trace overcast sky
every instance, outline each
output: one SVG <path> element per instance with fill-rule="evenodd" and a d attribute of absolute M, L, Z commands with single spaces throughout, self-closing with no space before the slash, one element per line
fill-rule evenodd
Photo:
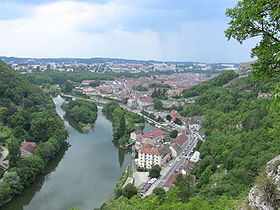
<path fill-rule="evenodd" d="M 241 62 L 250 60 L 250 50 L 255 44 L 253 40 L 246 42 L 242 45 L 235 41 L 227 41 L 224 35 L 228 20 L 225 15 L 225 9 L 235 6 L 238 0 L 108 0 L 62 0 L 0 0 L 0 56 L 37 57 L 107 57 L 137 59 L 145 59 L 177 61 L 224 62 Z"/>

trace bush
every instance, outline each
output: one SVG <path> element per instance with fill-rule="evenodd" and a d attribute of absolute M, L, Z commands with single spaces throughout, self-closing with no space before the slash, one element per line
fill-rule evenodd
<path fill-rule="evenodd" d="M 132 184 L 130 183 L 128 184 L 123 188 L 122 193 L 123 196 L 129 199 L 135 195 L 137 195 L 138 191 L 137 188 Z"/>

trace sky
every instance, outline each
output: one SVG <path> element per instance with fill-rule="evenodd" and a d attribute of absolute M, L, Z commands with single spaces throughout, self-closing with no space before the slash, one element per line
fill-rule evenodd
<path fill-rule="evenodd" d="M 249 40 L 241 45 L 235 40 L 228 41 L 224 34 L 229 19 L 225 15 L 226 8 L 230 8 L 236 5 L 237 0 L 0 0 L 0 56 L 32 57 L 36 58 L 47 57 L 77 57 L 82 58 L 101 57 L 169 61 L 192 61 L 213 63 L 218 62 L 233 62 L 238 63 L 252 60 L 250 56 L 250 49 L 256 44 L 256 40 Z"/>

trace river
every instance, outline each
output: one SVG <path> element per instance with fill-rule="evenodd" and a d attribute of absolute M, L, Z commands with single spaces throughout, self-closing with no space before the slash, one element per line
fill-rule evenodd
<path fill-rule="evenodd" d="M 110 121 L 108 121 L 99 108 L 96 123 L 93 129 L 87 133 L 81 133 L 72 127 L 66 119 L 64 119 L 65 125 L 69 133 L 68 141 L 70 146 L 58 156 L 55 160 L 51 161 L 45 169 L 44 173 L 37 178 L 34 184 L 24 190 L 22 195 L 15 198 L 0 209 L 9 210 L 66 210 L 72 207 L 79 206 L 83 209 L 87 210 L 99 207 L 112 195 L 116 184 L 127 166 L 131 160 L 131 154 L 117 148 L 112 142 L 112 126 Z M 61 108 L 64 99 L 59 96 L 53 98 L 58 114 L 63 118 L 64 112 Z M 145 131 L 152 130 L 154 127 L 146 123 Z"/>

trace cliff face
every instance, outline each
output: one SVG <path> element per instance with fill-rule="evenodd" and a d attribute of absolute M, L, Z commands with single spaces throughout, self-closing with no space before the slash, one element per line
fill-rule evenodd
<path fill-rule="evenodd" d="M 248 199 L 249 201 L 249 205 L 253 208 L 255 208 L 265 210 L 274 210 L 280 208 L 280 155 L 279 155 L 267 163 L 266 170 L 266 171 L 263 177 L 260 176 L 257 182 L 257 185 L 252 188 L 249 193 Z"/>

